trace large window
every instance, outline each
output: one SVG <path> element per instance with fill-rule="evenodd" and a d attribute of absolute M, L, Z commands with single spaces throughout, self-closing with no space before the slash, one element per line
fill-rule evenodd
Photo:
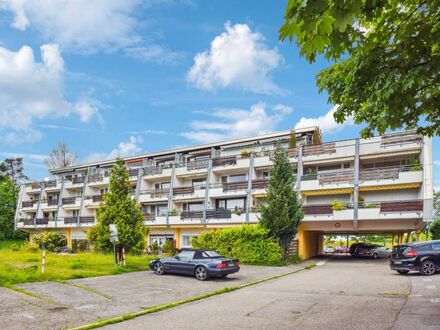
<path fill-rule="evenodd" d="M 192 239 L 197 237 L 197 235 L 182 235 L 181 238 L 181 246 L 185 248 L 190 248 L 192 247 L 191 242 Z"/>
<path fill-rule="evenodd" d="M 241 209 L 245 209 L 246 202 L 246 198 L 237 198 L 235 199 L 220 199 L 216 200 L 216 208 L 223 209 L 235 209 L 237 208 Z"/>
<path fill-rule="evenodd" d="M 167 204 L 159 204 L 161 205 L 156 205 L 156 216 L 163 216 L 167 214 L 168 207 Z"/>
<path fill-rule="evenodd" d="M 202 202 L 190 202 L 188 203 L 184 203 L 183 206 L 183 210 L 186 211 L 203 211 L 204 207 L 204 203 Z"/>
<path fill-rule="evenodd" d="M 155 189 L 166 189 L 170 188 L 170 182 L 163 182 L 159 183 L 155 183 Z"/>

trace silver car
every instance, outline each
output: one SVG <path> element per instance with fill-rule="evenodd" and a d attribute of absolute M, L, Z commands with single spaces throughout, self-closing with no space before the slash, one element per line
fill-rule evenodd
<path fill-rule="evenodd" d="M 385 258 L 390 258 L 391 254 L 392 251 L 388 248 L 383 246 L 378 246 L 371 250 L 371 255 L 374 259 Z"/>

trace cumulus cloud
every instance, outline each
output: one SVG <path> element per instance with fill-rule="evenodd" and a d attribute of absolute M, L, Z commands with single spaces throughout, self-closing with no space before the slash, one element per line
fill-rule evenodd
<path fill-rule="evenodd" d="M 222 109 L 207 113 L 214 120 L 197 120 L 190 123 L 192 130 L 181 134 L 184 137 L 199 143 L 204 143 L 222 140 L 232 138 L 236 138 L 266 133 L 275 129 L 276 125 L 282 121 L 286 116 L 292 112 L 292 108 L 282 105 L 278 105 L 274 107 L 269 112 L 265 103 L 258 103 L 251 106 L 249 110 L 241 109 Z"/>
<path fill-rule="evenodd" d="M 141 137 L 130 136 L 129 141 L 123 141 L 119 143 L 117 147 L 112 150 L 108 153 L 98 152 L 94 152 L 90 154 L 85 158 L 84 162 L 93 162 L 103 160 L 107 160 L 114 159 L 118 157 L 124 157 L 131 156 L 137 154 L 143 150 L 139 145 L 143 142 Z"/>
<path fill-rule="evenodd" d="M 338 106 L 335 106 L 325 114 L 321 116 L 315 118 L 311 117 L 312 118 L 302 117 L 295 126 L 295 129 L 300 128 L 304 128 L 314 126 L 319 126 L 319 127 L 323 133 L 336 132 L 341 130 L 345 127 L 353 124 L 353 119 L 349 118 L 342 124 L 336 123 L 336 122 L 333 116 Z"/>
<path fill-rule="evenodd" d="M 229 21 L 225 25 L 226 31 L 215 37 L 211 43 L 209 50 L 197 54 L 194 58 L 194 63 L 187 73 L 187 81 L 196 87 L 203 90 L 214 91 L 219 88 L 231 87 L 244 91 L 267 94 L 282 94 L 283 92 L 272 80 L 270 73 L 279 66 L 283 59 L 276 48 L 270 49 L 265 45 L 263 36 L 257 32 L 252 32 L 249 26 L 245 24 L 238 24 L 232 25 Z"/>
<path fill-rule="evenodd" d="M 1 0 L 0 9 L 12 12 L 13 18 L 11 26 L 22 31 L 29 28 L 37 31 L 47 40 L 60 44 L 63 49 L 68 49 L 92 52 L 98 49 L 105 49 L 118 48 L 134 44 L 140 39 L 133 31 L 136 26 L 137 20 L 132 15 L 136 8 L 140 4 L 140 0 L 121 0 L 103 1 L 77 0 L 73 1 L 67 0 L 23 1 L 17 0 Z"/>
<path fill-rule="evenodd" d="M 93 116 L 99 116 L 100 103 L 85 99 L 74 103 L 67 101 L 63 95 L 64 62 L 58 46 L 54 44 L 47 44 L 40 47 L 42 62 L 36 62 L 33 51 L 29 46 L 24 46 L 16 52 L 0 47 L 0 130 L 4 135 L 7 143 L 17 143 L 38 140 L 43 134 L 33 128 L 33 122 L 40 119 L 59 117 L 66 117 L 72 114 L 77 114 L 82 122 L 89 122 Z"/>

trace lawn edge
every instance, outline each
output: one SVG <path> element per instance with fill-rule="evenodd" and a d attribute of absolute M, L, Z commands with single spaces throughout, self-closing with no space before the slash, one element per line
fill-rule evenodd
<path fill-rule="evenodd" d="M 214 296 L 219 295 L 262 283 L 297 273 L 305 270 L 309 270 L 316 266 L 316 263 L 312 263 L 295 270 L 261 279 L 235 286 L 227 287 L 188 298 L 169 303 L 149 307 L 136 312 L 129 313 L 108 319 L 104 319 L 87 324 L 72 328 L 69 330 L 84 330 L 95 329 L 106 325 L 113 324 L 129 320 L 141 316 L 180 306 L 192 302 L 197 301 Z"/>

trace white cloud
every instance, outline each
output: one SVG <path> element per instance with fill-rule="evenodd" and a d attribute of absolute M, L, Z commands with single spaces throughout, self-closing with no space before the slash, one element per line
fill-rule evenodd
<path fill-rule="evenodd" d="M 439 166 L 440 166 L 440 160 L 435 160 L 433 161 L 434 165 Z"/>
<path fill-rule="evenodd" d="M 98 49 L 109 49 L 122 47 L 136 43 L 140 38 L 133 32 L 137 24 L 137 20 L 132 15 L 139 4 L 140 0 L 114 0 L 110 1 L 100 0 L 96 1 L 84 0 L 55 0 L 33 1 L 9 0 L 0 0 L 0 9 L 12 12 L 14 16 L 11 26 L 22 31 L 29 28 L 37 31 L 47 40 L 60 44 L 63 49 L 68 49 L 92 52 Z"/>
<path fill-rule="evenodd" d="M 24 46 L 16 52 L 0 47 L 0 131 L 5 135 L 4 140 L 8 143 L 18 143 L 38 140 L 43 134 L 33 128 L 33 122 L 47 118 L 66 117 L 72 114 L 77 114 L 82 122 L 89 122 L 93 116 L 99 116 L 100 103 L 89 98 L 73 103 L 66 100 L 63 95 L 64 62 L 57 45 L 51 44 L 40 46 L 42 62 L 36 62 L 33 51 L 29 46 Z"/>
<path fill-rule="evenodd" d="M 335 106 L 325 114 L 321 116 L 314 118 L 310 118 L 302 117 L 299 121 L 295 126 L 295 128 L 304 128 L 314 126 L 319 126 L 319 127 L 323 133 L 335 132 L 340 130 L 349 125 L 353 125 L 353 119 L 349 118 L 342 124 L 336 123 L 335 119 L 334 119 L 333 115 L 337 108 L 337 106 Z"/>
<path fill-rule="evenodd" d="M 129 136 L 131 137 L 126 141 L 120 142 L 117 147 L 108 153 L 98 152 L 94 152 L 89 154 L 84 160 L 84 162 L 93 162 L 103 160 L 107 160 L 114 159 L 118 157 L 125 157 L 134 155 L 140 153 L 143 149 L 139 146 L 142 142 L 142 138 L 133 136 Z"/>
<path fill-rule="evenodd" d="M 200 121 L 194 121 L 190 123 L 192 131 L 181 133 L 181 135 L 189 139 L 200 143 L 204 143 L 222 140 L 230 138 L 236 138 L 266 133 L 275 129 L 276 125 L 284 119 L 292 110 L 288 106 L 278 105 L 273 107 L 271 112 L 267 111 L 267 106 L 263 103 L 257 103 L 248 110 L 238 109 L 221 109 L 207 114 L 215 118 L 214 120 Z M 282 106 L 283 111 L 280 111 Z"/>
<path fill-rule="evenodd" d="M 160 64 L 174 64 L 179 62 L 182 58 L 182 54 L 167 49 L 160 45 L 151 45 L 147 46 L 143 46 L 126 48 L 125 51 L 126 54 L 131 57 L 137 59 L 147 62 L 154 62 Z"/>
<path fill-rule="evenodd" d="M 232 87 L 244 91 L 267 94 L 282 94 L 283 92 L 272 80 L 270 75 L 271 71 L 278 67 L 283 59 L 276 48 L 270 50 L 264 43 L 264 38 L 259 32 L 252 32 L 248 25 L 244 24 L 231 25 L 229 21 L 225 25 L 226 31 L 215 37 L 212 42 L 209 50 L 198 54 L 194 58 L 194 64 L 187 73 L 187 80 L 198 88 L 203 90 L 214 91 L 218 88 Z"/>

